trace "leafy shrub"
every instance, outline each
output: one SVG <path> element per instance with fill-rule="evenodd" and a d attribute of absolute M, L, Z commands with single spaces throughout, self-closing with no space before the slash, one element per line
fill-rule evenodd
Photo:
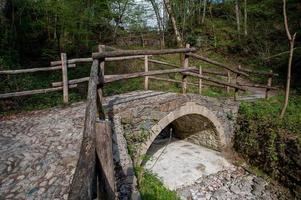
<path fill-rule="evenodd" d="M 261 168 L 265 172 L 282 183 L 287 186 L 297 195 L 300 188 L 299 184 L 301 179 L 300 173 L 301 163 L 301 147 L 300 143 L 301 129 L 301 97 L 291 97 L 285 118 L 281 120 L 278 116 L 282 105 L 282 101 L 283 97 L 275 97 L 268 101 L 264 100 L 253 103 L 242 103 L 240 107 L 238 121 L 238 126 L 236 131 L 234 148 L 253 165 Z"/>

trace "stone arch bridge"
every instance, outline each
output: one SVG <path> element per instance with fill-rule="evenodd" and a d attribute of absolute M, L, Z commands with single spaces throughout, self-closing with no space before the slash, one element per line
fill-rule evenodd
<path fill-rule="evenodd" d="M 117 167 L 115 172 L 117 183 L 117 189 L 121 196 L 129 196 L 131 192 L 135 193 L 135 180 L 133 168 L 133 162 L 139 165 L 150 146 L 157 136 L 168 128 L 172 127 L 175 137 L 186 140 L 195 144 L 219 151 L 231 147 L 234 131 L 235 120 L 238 112 L 238 102 L 227 99 L 218 99 L 206 97 L 195 94 L 188 94 L 184 95 L 175 93 L 147 91 L 135 92 L 107 98 L 105 107 L 108 109 L 113 129 L 113 154 L 114 162 Z"/>
<path fill-rule="evenodd" d="M 134 162 L 140 162 L 141 155 L 145 153 L 157 135 L 168 126 L 173 126 L 176 136 L 214 149 L 221 150 L 231 145 L 236 115 L 238 108 L 238 103 L 227 99 L 216 99 L 193 94 L 181 94 L 151 91 L 141 91 L 108 97 L 104 100 L 104 107 L 109 116 L 112 127 L 114 167 L 115 171 L 117 191 L 123 196 L 135 194 L 135 181 L 132 160 L 126 149 L 131 148 L 133 152 Z M 85 103 L 78 103 L 68 107 L 37 111 L 24 115 L 19 115 L 1 119 L 0 126 L 2 133 L 0 139 L 1 147 L 0 182 L 1 180 L 0 194 L 1 198 L 17 197 L 21 199 L 67 199 L 79 155 L 84 121 Z M 192 130 L 188 133 L 184 130 Z"/>

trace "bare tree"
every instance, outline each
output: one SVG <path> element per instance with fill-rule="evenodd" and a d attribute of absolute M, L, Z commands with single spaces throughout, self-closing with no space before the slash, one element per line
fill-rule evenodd
<path fill-rule="evenodd" d="M 289 30 L 288 23 L 288 19 L 286 9 L 286 0 L 283 0 L 283 9 L 284 23 L 286 32 L 290 47 L 289 58 L 288 64 L 287 79 L 285 94 L 285 99 L 283 107 L 280 114 L 280 118 L 283 118 L 287 108 L 289 100 L 290 87 L 291 73 L 291 69 L 293 56 L 294 50 L 294 44 L 296 36 L 296 33 L 292 36 Z"/>
<path fill-rule="evenodd" d="M 247 26 L 247 16 L 248 18 L 247 9 L 247 0 L 244 0 L 244 35 L 247 36 L 248 35 Z"/>
<path fill-rule="evenodd" d="M 163 17 L 161 17 L 159 7 L 156 1 L 154 0 L 150 0 L 151 3 L 155 13 L 157 20 L 158 27 L 160 36 L 160 46 L 162 50 L 165 46 L 165 42 L 164 27 Z"/>
<path fill-rule="evenodd" d="M 170 19 L 172 23 L 173 28 L 177 43 L 178 48 L 179 47 L 183 47 L 183 42 L 181 41 L 183 41 L 181 37 L 180 33 L 177 27 L 177 22 L 176 24 L 175 16 L 174 14 L 169 0 L 164 0 L 164 3 Z"/>
<path fill-rule="evenodd" d="M 119 1 L 117 2 L 118 6 L 118 15 L 115 19 L 115 25 L 113 33 L 113 40 L 115 41 L 117 35 L 117 31 L 119 26 L 122 22 L 122 20 L 124 16 L 126 10 L 129 2 L 129 0 L 125 0 L 123 3 L 123 1 L 119 2 Z"/>
<path fill-rule="evenodd" d="M 207 4 L 207 0 L 203 0 L 203 9 L 202 22 L 201 20 L 202 24 L 205 22 L 206 10 Z"/>
<path fill-rule="evenodd" d="M 240 32 L 240 13 L 239 0 L 236 0 L 235 5 L 236 20 L 237 24 L 237 31 Z"/>

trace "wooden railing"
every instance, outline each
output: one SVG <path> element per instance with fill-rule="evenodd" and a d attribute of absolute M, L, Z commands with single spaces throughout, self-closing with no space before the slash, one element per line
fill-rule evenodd
<path fill-rule="evenodd" d="M 114 199 L 116 190 L 114 183 L 114 171 L 104 170 L 109 168 L 107 163 L 112 163 L 112 158 L 104 160 L 98 159 L 101 157 L 99 148 L 105 148 L 102 146 L 100 147 L 96 142 L 97 135 L 103 136 L 110 135 L 101 129 L 99 124 L 106 124 L 106 117 L 102 107 L 103 93 L 104 86 L 115 81 L 123 80 L 140 77 L 144 77 L 144 86 L 147 91 L 149 87 L 149 79 L 153 79 L 178 83 L 182 83 L 182 92 L 186 94 L 188 85 L 198 86 L 201 94 L 202 86 L 202 80 L 208 81 L 214 86 L 220 86 L 244 91 L 246 90 L 243 86 L 238 84 L 237 79 L 240 76 L 249 76 L 249 74 L 239 68 L 232 68 L 228 66 L 195 54 L 196 48 L 190 48 L 187 44 L 186 48 L 178 49 L 152 50 L 133 50 L 103 51 L 100 48 L 99 52 L 92 54 L 92 64 L 90 77 L 79 80 L 70 80 L 68 84 L 75 84 L 84 81 L 89 81 L 87 104 L 83 137 L 79 160 L 76 169 L 68 199 L 88 199 L 99 198 L 103 195 L 96 191 L 102 191 L 107 194 L 106 199 Z M 144 59 L 144 71 L 127 74 L 109 75 L 104 75 L 105 63 L 113 60 Z M 189 58 L 193 58 L 219 66 L 229 71 L 223 72 L 215 72 L 203 70 L 199 68 L 189 66 Z M 184 58 L 181 66 L 157 60 L 149 59 L 150 56 L 159 55 L 165 55 L 168 54 L 183 54 Z M 169 69 L 149 71 L 149 62 L 174 67 L 173 69 Z M 156 75 L 170 74 L 173 73 L 179 73 L 183 76 L 181 81 L 159 77 Z M 204 73 L 224 76 L 228 77 L 227 82 L 203 75 Z M 101 190 L 97 187 L 101 187 L 101 179 L 108 179 L 110 184 L 104 184 L 111 186 Z M 189 83 L 187 80 L 187 76 L 192 76 L 199 79 L 199 84 Z M 236 74 L 236 83 L 234 84 L 229 81 L 230 72 Z M 272 86 L 267 86 L 252 85 L 252 87 L 262 87 L 272 89 Z M 51 64 L 60 64 L 65 62 L 56 61 Z M 270 77 L 275 74 L 270 73 L 269 75 L 269 85 L 271 81 Z M 69 60 L 67 64 L 73 64 L 74 60 Z M 65 83 L 63 82 L 53 84 L 57 86 Z M 108 149 L 112 149 L 111 143 L 107 145 Z M 100 170 L 105 177 L 100 177 Z M 91 61 L 90 57 L 84 61 Z M 83 62 L 82 58 L 79 62 Z"/>
<path fill-rule="evenodd" d="M 49 67 L 48 67 L 14 70 L 8 70 L 0 71 L 0 75 L 12 75 L 26 73 L 32 73 L 45 71 L 62 70 L 62 81 L 54 82 L 52 84 L 52 88 L 38 89 L 34 90 L 13 92 L 2 94 L 0 94 L 0 99 L 37 94 L 46 93 L 56 91 L 63 90 L 63 99 L 64 103 L 69 103 L 69 89 L 78 87 L 76 86 L 81 83 L 89 81 L 90 77 L 86 77 L 70 80 L 68 78 L 68 68 L 74 68 L 81 63 L 90 63 L 95 59 L 104 59 L 104 62 L 120 61 L 136 59 L 144 60 L 144 72 L 140 72 L 129 74 L 105 76 L 105 82 L 104 84 L 119 80 L 139 77 L 144 76 L 145 78 L 144 88 L 149 89 L 149 79 L 178 83 L 182 83 L 183 87 L 183 93 L 187 93 L 187 85 L 197 86 L 200 94 L 202 94 L 202 88 L 205 86 L 209 86 L 225 88 L 228 93 L 230 92 L 230 88 L 234 88 L 235 93 L 234 98 L 236 101 L 239 90 L 245 91 L 245 87 L 253 87 L 266 89 L 266 93 L 265 97 L 268 98 L 269 91 L 277 89 L 276 87 L 272 87 L 272 77 L 278 75 L 271 72 L 264 72 L 241 68 L 240 66 L 236 67 L 232 67 L 200 55 L 194 53 L 195 49 L 188 47 L 183 49 L 163 50 L 136 50 L 126 51 L 103 45 L 98 45 L 99 52 L 93 54 L 91 58 L 81 58 L 67 59 L 67 55 L 64 53 L 61 54 L 61 60 L 51 62 Z M 152 56 L 159 55 L 180 53 L 184 54 L 183 51 L 187 50 L 192 49 L 194 50 L 185 54 L 183 63 L 179 64 L 174 64 L 159 60 L 151 59 Z M 253 84 L 247 84 L 239 83 L 238 79 L 240 76 L 249 77 L 252 74 L 268 77 L 267 85 Z M 215 71 L 204 69 L 201 65 L 194 67 L 189 66 L 189 59 L 195 59 L 199 61 L 211 64 L 222 69 L 223 70 Z M 177 69 L 162 71 L 154 71 L 150 72 L 148 69 L 149 63 L 159 64 L 159 65 L 172 67 Z M 156 77 L 157 74 L 182 73 L 183 77 L 182 81 L 159 77 Z M 198 84 L 194 83 L 188 83 L 186 76 L 192 76 L 199 79 Z M 226 78 L 226 82 L 209 77 L 211 75 L 220 76 Z M 187 69 L 180 69 L 189 67 L 188 72 Z M 234 79 L 235 83 L 230 82 Z"/>
<path fill-rule="evenodd" d="M 67 54 L 61 53 L 61 60 L 51 62 L 51 67 L 0 71 L 0 75 L 4 75 L 36 72 L 43 71 L 62 70 L 62 81 L 52 83 L 53 88 L 49 88 L 36 90 L 0 94 L 0 98 L 5 98 L 42 93 L 53 91 L 63 90 L 63 98 L 65 103 L 68 103 L 68 90 L 77 86 L 77 84 L 89 81 L 85 119 L 83 137 L 79 158 L 69 194 L 69 199 L 91 199 L 102 196 L 101 191 L 105 191 L 107 195 L 104 199 L 114 199 L 116 190 L 114 184 L 114 175 L 112 170 L 113 166 L 111 156 L 112 147 L 110 143 L 102 146 L 96 144 L 97 136 L 111 138 L 107 128 L 108 124 L 102 105 L 103 97 L 103 89 L 105 85 L 117 81 L 141 77 L 144 77 L 144 86 L 145 90 L 149 90 L 149 82 L 151 79 L 182 84 L 182 94 L 187 93 L 188 86 L 197 86 L 200 94 L 204 85 L 226 88 L 228 93 L 232 87 L 235 90 L 234 99 L 236 99 L 239 90 L 245 91 L 247 87 L 266 88 L 266 98 L 268 98 L 268 92 L 276 88 L 272 86 L 272 77 L 278 75 L 271 72 L 260 72 L 247 69 L 243 69 L 239 66 L 233 67 L 215 61 L 201 55 L 195 54 L 196 49 L 186 45 L 186 48 L 176 49 L 152 50 L 121 50 L 103 45 L 99 45 L 98 52 L 92 54 L 92 58 L 83 58 L 67 59 Z M 139 59 L 144 61 L 144 70 L 127 74 L 109 75 L 105 75 L 105 63 L 113 61 L 128 60 Z M 80 63 L 89 63 L 92 62 L 90 76 L 72 80 L 68 80 L 67 72 L 68 68 L 73 68 Z M 250 77 L 250 74 L 262 75 L 268 77 L 267 85 L 251 84 L 239 84 L 239 76 Z M 159 55 L 166 55 L 168 54 L 181 54 L 183 59 L 178 64 L 174 64 L 150 58 Z M 190 65 L 190 59 L 194 59 L 201 62 L 205 62 L 217 66 L 223 70 L 215 71 L 204 69 L 201 64 L 196 67 Z M 163 66 L 173 67 L 172 69 L 154 70 L 149 70 L 149 63 L 159 64 Z M 177 80 L 168 78 L 158 77 L 158 75 L 171 74 L 178 73 L 182 76 L 182 80 Z M 187 76 L 198 78 L 198 83 L 188 82 Z M 103 180 L 105 176 L 106 187 L 100 190 L 99 188 Z M 223 80 L 212 77 L 208 77 L 211 75 L 223 77 Z M 103 163 L 101 157 L 109 158 Z M 233 84 L 231 79 L 236 80 Z"/>

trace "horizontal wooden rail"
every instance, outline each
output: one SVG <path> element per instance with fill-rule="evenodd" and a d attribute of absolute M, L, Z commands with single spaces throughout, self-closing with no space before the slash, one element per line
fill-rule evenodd
<path fill-rule="evenodd" d="M 81 83 L 86 82 L 88 82 L 90 77 L 85 77 L 83 78 L 82 78 L 70 80 L 68 82 L 69 85 Z M 63 84 L 61 81 L 59 82 L 53 82 L 52 85 L 54 87 L 62 86 Z"/>
<path fill-rule="evenodd" d="M 150 79 L 162 81 L 177 83 L 180 83 L 181 85 L 182 81 L 180 81 L 172 79 L 165 78 L 153 76 L 149 76 Z M 225 86 L 220 85 L 211 83 L 207 83 L 203 82 L 202 84 L 208 86 L 219 87 L 224 88 Z M 186 83 L 189 85 L 195 86 L 199 87 L 199 84 L 188 82 Z"/>
<path fill-rule="evenodd" d="M 105 58 L 105 61 L 109 62 L 116 61 L 121 61 L 126 60 L 137 59 L 144 58 L 143 54 L 138 56 L 129 56 L 119 57 L 109 58 Z M 68 61 L 68 65 L 72 64 L 81 63 L 89 63 L 93 61 L 93 59 L 91 58 L 77 58 L 73 59 L 69 59 Z M 53 61 L 49 64 L 52 66 L 60 65 L 61 63 L 61 61 Z"/>
<path fill-rule="evenodd" d="M 173 73 L 186 72 L 190 71 L 195 68 L 178 68 L 178 69 L 160 70 L 151 71 L 147 72 L 138 72 L 129 74 L 111 75 L 105 75 L 105 83 L 108 83 L 121 80 L 135 78 L 147 76 L 152 76 L 156 75 L 169 74 Z"/>
<path fill-rule="evenodd" d="M 259 75 L 270 76 L 279 76 L 277 73 L 269 72 L 260 71 L 247 69 L 241 68 L 240 67 L 239 71 L 246 72 L 246 73 L 250 73 Z"/>
<path fill-rule="evenodd" d="M 0 94 L 0 99 L 8 98 L 12 97 L 27 96 L 27 95 L 40 94 L 56 91 L 63 90 L 63 89 L 62 85 L 61 87 L 50 88 L 42 89 L 32 90 L 28 91 L 14 92 L 10 93 Z M 74 88 L 78 86 L 75 84 L 73 85 L 69 85 L 69 88 Z"/>
<path fill-rule="evenodd" d="M 69 64 L 82 63 L 92 62 L 94 60 L 91 58 L 76 58 L 72 59 L 69 59 L 67 63 Z M 50 62 L 50 65 L 53 66 L 57 65 L 61 65 L 61 60 L 57 61 L 54 61 Z"/>
<path fill-rule="evenodd" d="M 191 53 L 187 53 L 188 56 L 201 60 L 214 65 L 224 68 L 234 73 L 248 77 L 249 76 L 248 74 L 232 68 L 233 67 L 230 67 L 226 65 L 210 59 L 203 56 Z"/>
<path fill-rule="evenodd" d="M 152 63 L 165 65 L 168 66 L 173 67 L 180 68 L 180 66 L 175 64 L 169 63 L 162 61 L 151 59 L 147 60 Z M 220 72 L 209 70 L 203 70 L 203 73 L 208 74 L 218 75 L 222 76 L 226 76 L 228 75 L 227 72 Z"/>
<path fill-rule="evenodd" d="M 179 68 L 180 66 L 175 64 L 169 63 L 162 61 L 152 59 L 148 59 L 149 62 L 152 63 L 164 65 L 168 66 L 173 67 Z"/>
<path fill-rule="evenodd" d="M 225 82 L 223 82 L 219 80 L 215 79 L 205 76 L 192 72 L 183 72 L 183 74 L 196 77 L 200 78 L 207 81 L 222 85 L 231 87 L 242 91 L 246 91 L 246 89 L 240 86 Z"/>
<path fill-rule="evenodd" d="M 34 68 L 26 69 L 12 70 L 8 70 L 0 71 L 0 75 L 19 74 L 26 73 L 30 73 L 44 71 L 49 71 L 62 69 L 62 67 L 61 66 L 57 66 L 55 65 L 54 67 L 50 67 Z M 68 64 L 68 68 L 73 68 L 77 66 L 74 64 Z"/>
<path fill-rule="evenodd" d="M 262 88 L 273 90 L 277 90 L 280 88 L 265 85 L 255 84 L 242 84 L 238 82 L 238 85 L 247 87 Z"/>
<path fill-rule="evenodd" d="M 171 54 L 182 53 L 186 53 L 195 52 L 196 50 L 196 48 L 180 48 L 178 49 L 172 49 L 154 50 L 128 50 L 114 51 L 110 52 L 94 53 L 92 54 L 92 58 L 99 59 L 107 58 L 112 57 L 134 56 L 141 55 L 160 55 Z"/>

